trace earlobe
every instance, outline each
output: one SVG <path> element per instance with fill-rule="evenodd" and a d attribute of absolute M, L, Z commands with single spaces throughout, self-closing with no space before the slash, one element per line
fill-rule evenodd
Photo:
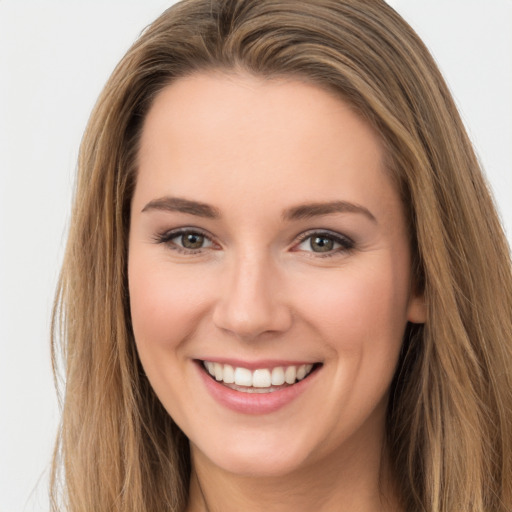
<path fill-rule="evenodd" d="M 427 318 L 427 307 L 423 293 L 418 295 L 413 295 L 410 300 L 408 308 L 407 320 L 412 323 L 421 324 L 426 322 Z"/>

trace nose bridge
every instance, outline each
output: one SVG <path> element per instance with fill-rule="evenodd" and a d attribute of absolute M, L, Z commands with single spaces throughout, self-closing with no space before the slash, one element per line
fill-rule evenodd
<path fill-rule="evenodd" d="M 277 332 L 287 330 L 291 321 L 291 315 L 279 288 L 280 276 L 278 267 L 269 254 L 263 251 L 255 251 L 245 250 L 234 257 L 226 269 L 225 278 L 225 285 L 221 291 L 218 303 L 214 313 L 214 321 L 218 327 L 242 338 L 254 338 L 265 332 Z"/>

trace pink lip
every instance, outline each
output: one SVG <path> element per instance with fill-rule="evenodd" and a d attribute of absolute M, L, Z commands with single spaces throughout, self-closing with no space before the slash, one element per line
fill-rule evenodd
<path fill-rule="evenodd" d="M 268 414 L 276 411 L 289 404 L 303 393 L 312 384 L 316 377 L 317 371 L 315 371 L 305 379 L 295 384 L 270 393 L 245 393 L 234 390 L 214 380 L 204 369 L 201 362 L 197 361 L 197 369 L 207 389 L 213 398 L 220 404 L 236 412 L 255 415 L 260 414 Z M 273 362 L 272 366 L 256 366 L 255 369 L 260 368 L 268 368 L 274 366 L 282 366 Z M 284 366 L 295 364 L 287 362 Z M 238 366 L 248 367 L 241 364 Z M 227 362 L 223 364 L 233 364 Z"/>

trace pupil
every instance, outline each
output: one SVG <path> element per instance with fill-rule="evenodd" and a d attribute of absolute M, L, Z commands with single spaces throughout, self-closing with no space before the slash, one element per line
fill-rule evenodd
<path fill-rule="evenodd" d="M 332 239 L 325 237 L 319 236 L 312 238 L 310 244 L 313 251 L 318 252 L 328 252 L 332 250 L 334 243 Z"/>
<path fill-rule="evenodd" d="M 190 233 L 182 236 L 182 241 L 183 247 L 190 249 L 195 249 L 200 248 L 203 244 L 204 240 L 204 236 L 199 234 Z"/>

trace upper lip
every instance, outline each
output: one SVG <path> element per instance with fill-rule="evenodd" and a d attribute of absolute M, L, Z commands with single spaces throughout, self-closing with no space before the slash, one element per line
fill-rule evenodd
<path fill-rule="evenodd" d="M 310 364 L 314 365 L 320 362 L 319 361 L 309 360 L 296 360 L 274 359 L 262 359 L 250 361 L 232 358 L 216 357 L 205 357 L 198 359 L 200 362 L 206 361 L 215 363 L 231 365 L 231 366 L 245 368 L 253 371 L 259 369 L 272 369 L 276 367 L 298 366 Z"/>

